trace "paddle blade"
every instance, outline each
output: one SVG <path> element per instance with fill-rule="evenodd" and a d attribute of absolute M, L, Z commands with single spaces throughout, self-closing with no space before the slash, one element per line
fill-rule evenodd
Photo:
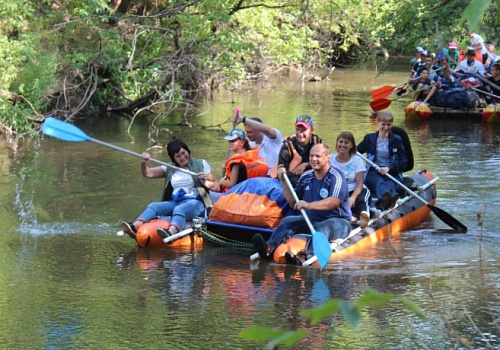
<path fill-rule="evenodd" d="M 445 223 L 456 230 L 457 231 L 461 233 L 466 233 L 468 230 L 468 228 L 457 220 L 448 213 L 441 209 L 430 204 L 426 205 L 431 209 L 433 213 L 437 216 Z"/>
<path fill-rule="evenodd" d="M 325 235 L 316 231 L 312 231 L 312 240 L 314 253 L 316 254 L 320 267 L 324 267 L 327 263 L 332 253 L 332 249 L 328 240 Z"/>
<path fill-rule="evenodd" d="M 82 130 L 71 124 L 58 119 L 53 117 L 47 117 L 43 123 L 41 129 L 43 134 L 66 141 L 75 142 L 89 141 L 91 138 L 85 134 Z"/>
<path fill-rule="evenodd" d="M 375 100 L 389 96 L 394 90 L 396 88 L 393 86 L 383 86 L 372 91 L 371 94 L 372 99 Z"/>
<path fill-rule="evenodd" d="M 370 105 L 373 111 L 377 112 L 382 110 L 390 106 L 392 100 L 386 98 L 382 98 L 382 99 L 375 100 L 370 102 Z"/>

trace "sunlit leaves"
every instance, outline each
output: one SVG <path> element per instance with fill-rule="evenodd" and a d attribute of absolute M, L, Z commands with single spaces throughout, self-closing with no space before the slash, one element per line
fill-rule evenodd
<path fill-rule="evenodd" d="M 410 299 L 403 296 L 399 296 L 398 298 L 401 303 L 409 310 L 411 311 L 420 318 L 424 320 L 427 320 L 427 316 L 423 310 Z"/>
<path fill-rule="evenodd" d="M 291 346 L 295 344 L 304 338 L 308 334 L 308 330 L 291 331 L 279 329 L 271 329 L 264 327 L 253 326 L 245 329 L 238 334 L 241 338 L 251 340 L 268 341 L 267 349 L 274 349 L 277 345 Z"/>
<path fill-rule="evenodd" d="M 370 289 L 360 297 L 356 303 L 356 306 L 360 308 L 366 307 L 379 308 L 385 307 L 394 297 L 394 295 L 390 293 L 380 294 L 371 289 Z"/>
<path fill-rule="evenodd" d="M 464 9 L 463 16 L 468 22 L 470 31 L 477 31 L 479 21 L 483 14 L 490 5 L 492 0 L 472 0 L 468 6 Z"/>
<path fill-rule="evenodd" d="M 315 308 L 301 311 L 300 315 L 310 320 L 311 325 L 314 326 L 338 313 L 348 322 L 351 327 L 357 327 L 362 320 L 364 312 L 365 314 L 368 308 L 374 309 L 378 309 L 386 307 L 396 307 L 390 304 L 396 300 L 400 302 L 402 306 L 423 320 L 427 319 L 426 313 L 410 299 L 403 296 L 396 296 L 390 293 L 381 294 L 369 288 L 357 301 L 353 302 L 346 300 L 336 299 L 332 299 Z M 247 328 L 239 333 L 240 337 L 251 340 L 266 341 L 269 349 L 274 349 L 274 346 L 281 345 L 285 345 L 289 346 L 295 344 L 307 336 L 308 332 L 304 330 L 292 331 L 285 329 L 272 329 L 255 326 Z"/>
<path fill-rule="evenodd" d="M 309 318 L 312 325 L 315 325 L 325 318 L 329 317 L 337 313 L 340 308 L 338 299 L 333 299 L 326 302 L 320 306 L 316 308 L 308 310 L 301 311 L 301 315 L 304 317 Z"/>

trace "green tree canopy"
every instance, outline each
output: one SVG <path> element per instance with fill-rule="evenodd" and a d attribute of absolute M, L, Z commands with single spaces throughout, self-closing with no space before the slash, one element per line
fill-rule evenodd
<path fill-rule="evenodd" d="M 0 3 L 0 105 L 0 125 L 10 133 L 20 133 L 31 130 L 48 112 L 68 119 L 82 113 L 127 112 L 135 116 L 144 111 L 154 112 L 159 118 L 168 116 L 171 111 L 181 108 L 189 110 L 200 93 L 209 95 L 217 88 L 237 88 L 238 83 L 251 79 L 265 78 L 282 66 L 304 69 L 354 64 L 372 59 L 387 49 L 392 55 L 413 52 L 415 43 L 437 51 L 445 41 L 453 40 L 466 44 L 467 23 L 462 18 L 463 9 L 470 4 L 463 17 L 489 38 L 496 37 L 498 22 L 496 9 L 489 0 L 432 2 L 425 0 L 374 0 L 362 1 L 340 0 L 277 1 L 239 0 L 144 1 L 132 0 L 75 0 L 59 1 L 12 0 Z"/>

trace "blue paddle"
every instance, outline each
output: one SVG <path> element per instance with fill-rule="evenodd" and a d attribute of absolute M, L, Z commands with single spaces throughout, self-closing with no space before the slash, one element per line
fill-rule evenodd
<path fill-rule="evenodd" d="M 80 129 L 74 125 L 52 117 L 47 117 L 43 123 L 41 129 L 43 134 L 66 141 L 77 142 L 90 141 L 101 145 L 107 147 L 141 158 L 141 154 L 101 141 L 90 137 L 87 135 Z M 152 157 L 150 160 L 158 164 L 162 165 L 184 172 L 193 176 L 197 176 L 197 174 L 186 169 L 181 168 L 168 163 L 163 162 Z"/>
<path fill-rule="evenodd" d="M 328 240 L 324 234 L 315 230 L 304 209 L 301 209 L 300 211 L 304 218 L 311 232 L 312 236 L 312 241 L 314 253 L 316 254 L 320 267 L 324 267 L 327 263 L 332 253 L 332 249 Z M 286 173 L 284 173 L 283 177 L 288 187 L 292 194 L 295 201 L 298 202 L 299 200 L 295 191 Z"/>

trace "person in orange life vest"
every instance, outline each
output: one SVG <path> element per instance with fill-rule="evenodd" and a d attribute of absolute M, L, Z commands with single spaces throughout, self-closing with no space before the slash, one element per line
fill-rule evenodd
<path fill-rule="evenodd" d="M 290 181 L 294 187 L 297 183 L 299 178 L 305 171 L 311 168 L 309 164 L 309 156 L 310 150 L 315 144 L 323 142 L 317 135 L 313 134 L 314 127 L 313 118 L 308 115 L 301 115 L 296 118 L 295 125 L 295 136 L 289 137 L 285 140 L 283 145 L 280 150 L 277 165 L 271 172 L 271 176 L 275 178 L 277 177 L 277 168 L 281 167 L 285 168 Z"/>
<path fill-rule="evenodd" d="M 269 167 L 269 174 L 278 160 L 278 155 L 283 142 L 283 138 L 281 132 L 277 129 L 269 126 L 262 122 L 261 118 L 250 118 L 236 113 L 233 117 L 233 125 L 237 125 L 240 123 L 244 123 L 246 134 L 250 142 L 250 147 L 259 147 L 259 154 L 267 163 Z"/>
<path fill-rule="evenodd" d="M 473 49 L 481 54 L 482 58 L 482 64 L 485 64 L 488 58 L 488 53 L 486 45 L 484 40 L 480 35 L 473 32 L 469 32 L 469 36 L 471 40 L 470 42 Z"/>
<path fill-rule="evenodd" d="M 227 159 L 225 166 L 225 176 L 219 181 L 220 187 L 220 192 L 225 192 L 235 185 L 249 178 L 257 177 L 261 176 L 266 177 L 269 169 L 268 165 L 263 158 L 258 156 L 259 148 L 250 148 L 245 132 L 240 129 L 234 129 L 223 139 L 228 140 L 230 150 L 235 153 L 235 154 Z"/>

